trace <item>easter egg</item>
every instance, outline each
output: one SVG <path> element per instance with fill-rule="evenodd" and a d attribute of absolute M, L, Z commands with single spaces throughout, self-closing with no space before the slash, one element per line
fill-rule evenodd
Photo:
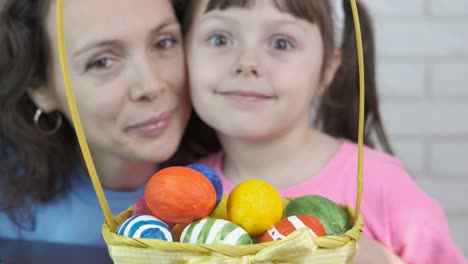
<path fill-rule="evenodd" d="M 134 238 L 145 238 L 158 239 L 165 240 L 171 242 L 173 241 L 172 235 L 169 226 L 162 221 L 153 216 L 147 215 L 136 215 L 129 218 L 121 224 L 118 228 L 116 232 L 119 235 L 126 236 Z"/>
<path fill-rule="evenodd" d="M 137 215 L 152 215 L 152 213 L 147 206 L 144 197 L 142 197 L 134 206 L 133 210 L 132 211 L 132 216 Z M 171 228 L 173 228 L 175 224 L 171 223 L 166 221 L 165 223 Z"/>
<path fill-rule="evenodd" d="M 223 195 L 221 200 L 219 204 L 216 207 L 210 214 L 209 217 L 219 219 L 229 220 L 229 218 L 227 214 L 227 201 L 229 196 L 227 195 Z"/>
<path fill-rule="evenodd" d="M 321 222 L 316 218 L 312 216 L 308 215 L 296 215 L 283 219 L 265 232 L 261 238 L 259 242 L 266 242 L 276 240 L 280 240 L 284 238 L 293 232 L 299 229 L 304 228 L 308 228 L 310 231 L 313 237 L 324 236 L 325 232 L 324 228 Z"/>
<path fill-rule="evenodd" d="M 180 242 L 180 238 L 183 231 L 188 224 L 176 224 L 172 229 L 172 233 L 174 242 Z"/>
<path fill-rule="evenodd" d="M 213 169 L 206 165 L 198 163 L 194 163 L 187 166 L 188 167 L 194 169 L 198 171 L 207 177 L 213 185 L 215 189 L 216 195 L 216 203 L 215 207 L 218 205 L 222 198 L 223 194 L 223 185 L 221 179 L 218 175 Z"/>
<path fill-rule="evenodd" d="M 132 213 L 132 217 L 134 215 L 149 215 L 153 214 L 151 212 L 146 205 L 146 203 L 144 199 L 144 197 L 143 197 L 135 203 Z"/>
<path fill-rule="evenodd" d="M 348 216 L 346 212 L 337 204 L 330 200 L 324 197 L 315 195 L 307 195 L 305 196 L 298 197 L 288 203 L 284 211 L 283 217 L 288 217 L 294 215 L 310 215 L 318 218 L 324 227 L 327 235 L 341 235 L 349 229 Z"/>
<path fill-rule="evenodd" d="M 178 224 L 187 224 L 208 216 L 215 206 L 216 200 L 216 194 L 213 186 L 209 180 L 201 173 L 191 168 L 174 166 L 163 169 L 159 171 L 151 177 L 147 184 L 144 195 L 146 203 L 152 214 L 163 221 Z"/>
<path fill-rule="evenodd" d="M 287 205 L 288 205 L 291 200 L 293 200 L 293 198 L 286 198 L 282 197 L 283 207 L 283 211 L 284 209 Z"/>
<path fill-rule="evenodd" d="M 186 243 L 207 244 L 215 244 L 238 245 L 245 245 L 252 244 L 252 240 L 245 230 L 239 226 L 231 222 L 221 219 L 205 218 L 188 225 L 183 231 L 180 238 L 180 242 Z"/>
<path fill-rule="evenodd" d="M 242 182 L 236 186 L 234 188 L 229 195 L 227 203 L 227 211 L 229 220 L 245 229 L 249 235 L 253 237 L 261 235 L 267 230 L 281 219 L 283 211 L 283 201 L 277 190 L 271 185 L 265 181 L 256 179 L 251 179 Z"/>

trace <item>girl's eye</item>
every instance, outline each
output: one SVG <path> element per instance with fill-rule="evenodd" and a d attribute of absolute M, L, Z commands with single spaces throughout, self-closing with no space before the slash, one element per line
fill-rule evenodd
<path fill-rule="evenodd" d="M 230 40 L 226 35 L 218 34 L 213 34 L 209 39 L 209 43 L 213 46 L 225 46 L 229 44 L 230 44 L 231 41 Z"/>
<path fill-rule="evenodd" d="M 86 70 L 90 70 L 101 71 L 105 70 L 111 67 L 114 61 L 113 59 L 106 57 L 98 59 L 92 61 L 86 66 Z"/>
<path fill-rule="evenodd" d="M 174 46 L 177 42 L 178 41 L 174 38 L 167 38 L 157 41 L 157 43 L 155 45 L 156 48 L 161 50 L 168 49 Z"/>
<path fill-rule="evenodd" d="M 289 50 L 293 48 L 294 48 L 294 46 L 291 41 L 288 40 L 284 38 L 276 38 L 278 39 L 274 39 L 271 44 L 271 47 L 278 50 Z"/>

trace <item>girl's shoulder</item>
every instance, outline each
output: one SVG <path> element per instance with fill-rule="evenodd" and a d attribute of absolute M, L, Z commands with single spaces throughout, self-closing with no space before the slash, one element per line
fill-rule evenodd
<path fill-rule="evenodd" d="M 433 203 L 433 199 L 426 194 L 411 175 L 410 172 L 397 157 L 369 147 L 364 147 L 363 152 L 363 173 L 364 195 L 371 197 L 379 197 L 383 200 L 404 202 L 404 200 L 411 200 L 416 205 Z M 358 145 L 349 141 L 344 141 L 340 151 L 335 155 L 336 159 L 341 159 L 344 168 L 342 171 L 353 174 L 352 175 L 355 180 L 358 165 Z M 351 174 L 346 177 L 351 179 Z"/>
<path fill-rule="evenodd" d="M 408 171 L 399 158 L 390 154 L 384 152 L 367 146 L 363 146 L 363 167 L 364 175 L 368 174 L 372 176 L 373 179 L 378 178 L 379 181 L 386 180 L 395 180 L 398 178 L 411 178 Z M 355 143 L 347 140 L 343 140 L 341 148 L 336 154 L 333 159 L 342 164 L 346 164 L 346 167 L 352 171 L 358 167 L 358 145 Z"/>
<path fill-rule="evenodd" d="M 401 219 L 405 219 L 407 215 L 412 215 L 411 212 L 420 211 L 420 215 L 428 216 L 433 215 L 443 216 L 443 210 L 439 204 L 419 186 L 418 182 L 411 176 L 409 171 L 404 166 L 400 160 L 396 157 L 365 146 L 363 154 L 363 182 L 364 186 L 363 193 L 363 203 L 374 208 L 385 208 L 393 212 L 392 218 L 396 218 L 401 213 Z M 356 175 L 357 167 L 357 144 L 350 142 L 345 142 L 342 148 L 345 153 L 350 157 L 356 157 L 347 169 Z"/>
<path fill-rule="evenodd" d="M 399 252 L 403 260 L 413 263 L 466 263 L 462 254 L 451 238 L 444 210 L 440 204 L 423 190 L 398 158 L 365 146 L 363 154 L 363 181 L 364 185 L 361 211 L 364 217 L 366 225 L 364 232 L 385 245 L 395 252 Z M 358 145 L 345 140 L 341 149 L 343 156 L 357 157 Z M 348 164 L 357 169 L 357 158 Z"/>
<path fill-rule="evenodd" d="M 378 149 L 369 147 L 370 146 L 363 146 L 363 161 L 368 162 L 372 164 L 379 164 L 380 166 L 384 165 L 391 166 L 403 166 L 399 158 L 388 153 L 386 153 Z M 354 155 L 357 159 L 358 148 L 358 144 L 345 139 L 342 139 L 342 146 L 339 152 L 343 152 L 344 156 L 352 157 Z"/>

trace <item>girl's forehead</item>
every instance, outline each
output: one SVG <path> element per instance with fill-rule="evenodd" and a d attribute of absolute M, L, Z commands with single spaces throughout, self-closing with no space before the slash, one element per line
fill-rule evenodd
<path fill-rule="evenodd" d="M 198 16 L 213 12 L 225 12 L 229 13 L 235 10 L 243 9 L 244 10 L 250 10 L 254 12 L 260 12 L 268 10 L 269 12 L 280 13 L 291 15 L 296 18 L 307 20 L 312 23 L 316 23 L 321 17 L 329 15 L 328 5 L 325 0 L 249 0 L 202 0 L 195 5 L 194 9 L 192 4 L 191 16 Z"/>
<path fill-rule="evenodd" d="M 298 26 L 302 29 L 305 27 L 315 26 L 315 23 L 297 16 L 294 14 L 285 10 L 280 9 L 273 0 L 269 0 L 265 1 L 251 1 L 255 4 L 241 6 L 235 5 L 229 6 L 223 9 L 219 8 L 211 9 L 199 8 L 197 18 L 194 24 L 202 25 L 211 21 L 223 21 L 223 24 L 228 25 L 241 25 L 250 31 L 255 29 L 262 30 L 269 28 L 286 25 L 293 26 Z M 204 2 L 210 2 L 208 0 Z"/>
<path fill-rule="evenodd" d="M 225 5 L 219 6 L 219 7 L 207 5 L 211 1 L 207 0 L 204 2 L 205 6 L 202 5 L 201 4 L 196 13 L 200 16 L 208 16 L 214 13 L 218 15 L 238 17 L 245 16 L 251 16 L 260 17 L 265 14 L 272 16 L 282 16 L 280 15 L 291 16 L 288 13 L 281 10 L 275 5 L 274 1 L 262 1 L 254 2 L 256 1 L 251 1 L 252 4 L 238 5 L 240 4 Z M 235 1 L 232 2 L 236 3 Z"/>

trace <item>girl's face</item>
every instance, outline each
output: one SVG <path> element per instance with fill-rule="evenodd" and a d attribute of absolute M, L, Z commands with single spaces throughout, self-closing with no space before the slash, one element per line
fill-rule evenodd
<path fill-rule="evenodd" d="M 231 7 L 224 10 L 217 9 L 204 13 L 208 0 L 202 0 L 188 31 L 186 46 L 192 102 L 196 111 L 205 122 L 219 131 L 221 136 L 226 135 L 230 137 L 259 141 L 272 138 L 301 127 L 308 129 L 310 116 L 310 107 L 313 97 L 321 93 L 332 79 L 335 67 L 327 65 L 322 70 L 324 51 L 320 30 L 317 25 L 278 10 L 273 1 L 255 1 L 252 7 L 245 8 Z"/>
<path fill-rule="evenodd" d="M 136 1 L 120 0 L 81 0 L 77 1 L 64 1 L 64 28 L 70 74 L 78 109 L 89 144 L 97 159 L 100 154 L 106 157 L 112 156 L 126 160 L 162 162 L 169 158 L 177 148 L 187 122 L 190 109 L 186 87 L 186 76 L 180 30 L 179 25 L 169 0 L 140 0 Z M 46 112 L 60 110 L 71 121 L 71 116 L 68 106 L 58 56 L 58 50 L 55 20 L 56 14 L 56 5 L 52 4 L 47 19 L 47 28 L 51 49 L 50 85 L 29 93 L 36 104 Z"/>

